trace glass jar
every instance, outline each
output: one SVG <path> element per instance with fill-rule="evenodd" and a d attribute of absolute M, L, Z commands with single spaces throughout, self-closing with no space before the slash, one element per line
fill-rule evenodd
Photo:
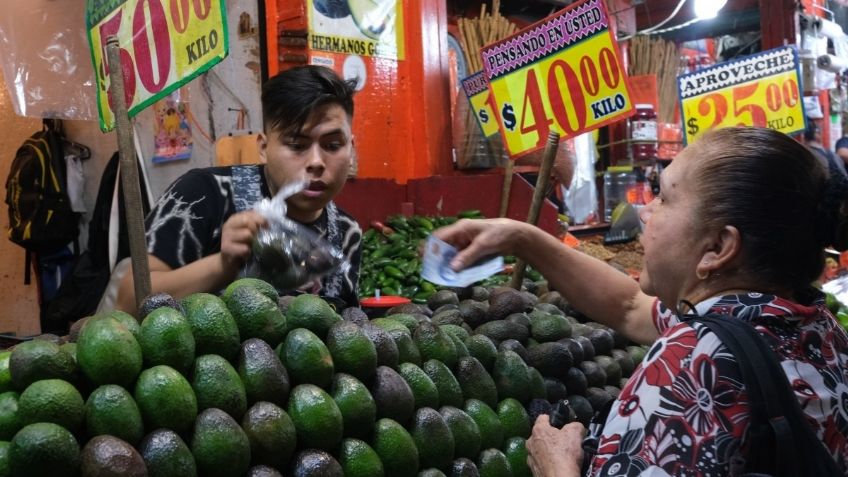
<path fill-rule="evenodd" d="M 657 157 L 657 117 L 652 104 L 635 104 L 636 114 L 630 118 L 630 137 L 632 141 L 630 149 L 631 156 L 631 160 L 636 163 L 651 161 Z"/>
<path fill-rule="evenodd" d="M 622 202 L 627 202 L 629 191 L 633 191 L 637 185 L 637 178 L 631 166 L 613 166 L 608 168 L 604 174 L 604 221 L 609 223 L 613 211 L 618 204 Z"/>

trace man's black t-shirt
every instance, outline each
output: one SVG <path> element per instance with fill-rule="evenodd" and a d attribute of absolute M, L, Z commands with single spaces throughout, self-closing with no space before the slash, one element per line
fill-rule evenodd
<path fill-rule="evenodd" d="M 253 168 L 239 170 L 238 178 L 245 170 L 259 179 L 259 188 L 254 191 L 257 197 L 271 197 L 265 180 L 264 166 L 255 166 L 236 166 L 193 169 L 175 181 L 164 193 L 146 218 L 148 252 L 175 269 L 220 251 L 222 226 L 230 216 L 244 208 L 235 206 L 239 193 L 234 194 L 234 168 Z M 343 253 L 350 266 L 346 272 L 337 272 L 323 278 L 319 295 L 342 300 L 349 306 L 358 306 L 357 292 L 361 249 L 361 230 L 356 221 L 331 202 L 316 221 L 310 224 L 304 224 L 326 238 Z"/>

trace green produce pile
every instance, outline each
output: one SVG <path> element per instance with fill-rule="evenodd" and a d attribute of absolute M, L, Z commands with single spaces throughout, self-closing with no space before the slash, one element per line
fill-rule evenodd
<path fill-rule="evenodd" d="M 829 309 L 834 315 L 844 329 L 848 330 L 848 308 L 837 299 L 836 296 L 830 293 L 826 293 L 826 304 Z"/>
<path fill-rule="evenodd" d="M 337 314 L 326 302 L 313 295 L 280 298 L 269 284 L 253 278 L 233 282 L 221 297 L 199 292 L 178 303 L 165 294 L 154 295 L 143 302 L 140 324 L 121 311 L 91 317 L 62 344 L 34 339 L 0 355 L 0 476 L 144 476 L 378 476 L 529 476 L 524 443 L 532 428 L 532 416 L 559 399 L 568 397 L 581 422 L 619 393 L 619 387 L 645 353 L 607 329 L 566 315 L 567 305 L 557 293 L 535 286 L 536 294 L 500 287 L 437 291 L 423 305 L 407 304 L 371 321 L 358 307 Z"/>
<path fill-rule="evenodd" d="M 391 216 L 386 220 L 386 224 L 378 223 L 364 233 L 362 257 L 360 271 L 359 295 L 364 298 L 374 296 L 378 288 L 382 295 L 404 296 L 419 304 L 424 304 L 431 295 L 442 287 L 421 278 L 422 264 L 420 254 L 421 243 L 433 230 L 453 223 L 462 218 L 484 218 L 479 210 L 466 210 L 453 217 L 433 216 Z M 479 284 L 485 286 L 504 285 L 511 277 L 507 274 L 497 274 Z M 543 279 L 538 272 L 528 267 L 524 276 L 534 282 Z M 514 257 L 505 257 L 506 264 L 514 262 Z"/>

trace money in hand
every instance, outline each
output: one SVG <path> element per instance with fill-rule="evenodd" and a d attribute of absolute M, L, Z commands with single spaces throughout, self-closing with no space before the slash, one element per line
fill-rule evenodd
<path fill-rule="evenodd" d="M 454 287 L 465 287 L 489 277 L 503 270 L 504 262 L 502 257 L 486 258 L 460 271 L 455 271 L 450 267 L 450 263 L 458 252 L 455 247 L 431 235 L 427 239 L 423 258 L 422 277 L 430 282 L 440 285 Z"/>

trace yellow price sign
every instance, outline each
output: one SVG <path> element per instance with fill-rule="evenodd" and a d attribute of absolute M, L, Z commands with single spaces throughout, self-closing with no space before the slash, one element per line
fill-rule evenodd
<path fill-rule="evenodd" d="M 498 119 L 496 111 L 493 106 L 494 105 L 484 73 L 481 71 L 462 80 L 461 84 L 470 104 L 484 137 L 491 137 L 498 133 Z"/>
<path fill-rule="evenodd" d="M 569 138 L 629 116 L 634 112 L 627 75 L 620 60 L 617 46 L 610 31 L 606 8 L 602 0 L 587 0 L 570 6 L 508 38 L 483 48 L 481 53 L 494 107 L 498 113 L 500 130 L 510 155 L 514 157 L 543 147 L 551 130 L 558 131 L 563 138 Z"/>
<path fill-rule="evenodd" d="M 226 58 L 229 47 L 224 0 L 88 0 L 86 6 L 86 20 L 91 53 L 98 89 L 98 103 L 101 130 L 108 131 L 114 127 L 115 120 L 108 91 L 109 81 L 109 69 L 107 64 L 106 43 L 109 37 L 117 36 L 122 68 L 124 75 L 126 101 L 130 117 Z"/>
<path fill-rule="evenodd" d="M 733 126 L 751 126 L 766 127 L 788 134 L 797 133 L 805 128 L 805 113 L 799 83 L 799 64 L 796 49 L 787 46 L 770 50 L 729 62 L 722 63 L 678 77 L 678 86 L 686 143 L 690 142 L 706 131 L 717 128 Z"/>

